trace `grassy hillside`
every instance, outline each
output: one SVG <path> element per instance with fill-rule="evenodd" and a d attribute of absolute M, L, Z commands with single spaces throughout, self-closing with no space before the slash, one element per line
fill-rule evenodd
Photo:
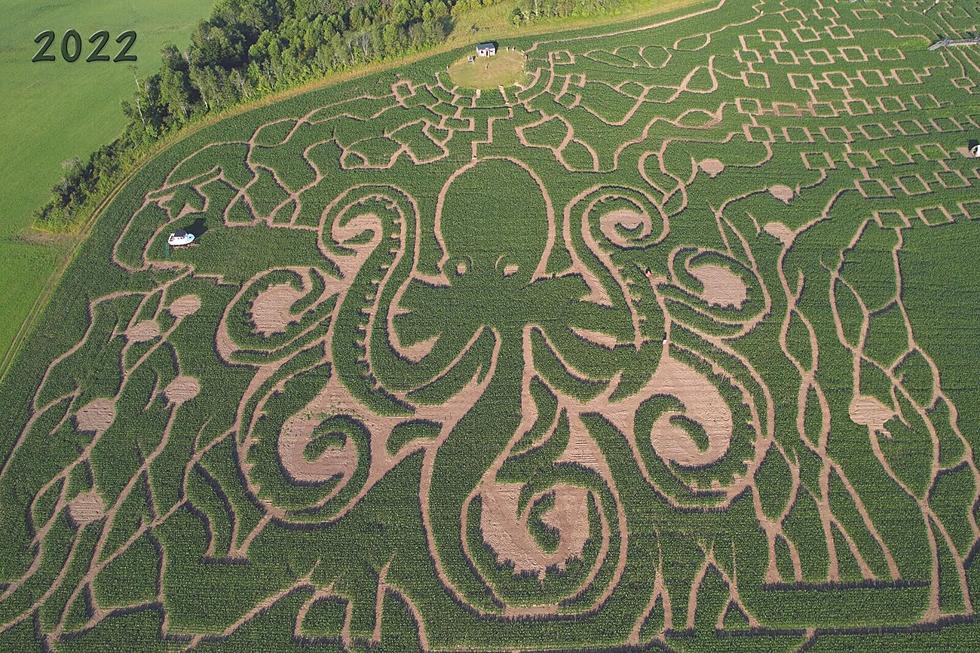
<path fill-rule="evenodd" d="M 51 29 L 59 34 L 72 27 L 86 38 L 102 28 L 114 35 L 131 28 L 140 35 L 131 53 L 138 55 L 138 73 L 154 72 L 159 66 L 159 50 L 165 42 L 184 43 L 196 22 L 207 15 L 212 0 L 166 0 L 145 3 L 134 0 L 58 0 L 40 3 L 29 0 L 5 0 L 0 28 L 0 95 L 4 99 L 0 119 L 0 236 L 0 333 L 0 361 L 35 299 L 70 243 L 64 239 L 40 239 L 24 233 L 31 224 L 33 211 L 47 198 L 50 189 L 62 175 L 61 162 L 74 157 L 85 158 L 93 150 L 115 138 L 125 122 L 119 103 L 133 94 L 134 78 L 128 63 L 31 63 L 37 48 L 33 39 L 40 30 Z"/>

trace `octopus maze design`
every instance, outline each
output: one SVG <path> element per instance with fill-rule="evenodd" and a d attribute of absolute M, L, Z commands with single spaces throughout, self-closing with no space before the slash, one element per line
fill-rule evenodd
<path fill-rule="evenodd" d="M 930 230 L 968 229 L 980 213 L 978 164 L 967 156 L 965 139 L 980 130 L 980 49 L 927 50 L 935 35 L 976 30 L 980 11 L 968 2 L 901 0 L 870 2 L 722 0 L 633 25 L 517 44 L 528 55 L 525 85 L 479 92 L 452 87 L 447 75 L 423 64 L 307 95 L 206 129 L 149 165 L 110 209 L 88 247 L 102 264 L 82 287 L 84 332 L 43 367 L 27 411 L 8 437 L 0 478 L 5 498 L 0 638 L 26 634 L 54 650 L 76 650 L 123 635 L 177 650 L 245 646 L 258 632 L 264 641 L 352 650 L 387 643 L 399 650 L 511 650 L 527 648 L 694 648 L 703 640 L 790 650 L 850 638 L 974 628 L 980 478 L 974 449 L 978 423 L 965 423 L 939 363 L 924 345 L 907 301 L 928 290 L 907 278 L 906 245 Z M 177 225 L 199 231 L 198 245 L 170 251 L 165 238 Z"/>

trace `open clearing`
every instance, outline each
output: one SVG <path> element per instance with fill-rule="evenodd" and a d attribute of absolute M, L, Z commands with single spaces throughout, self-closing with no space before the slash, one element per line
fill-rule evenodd
<path fill-rule="evenodd" d="M 517 50 L 506 49 L 500 51 L 493 57 L 480 57 L 471 54 L 461 59 L 449 67 L 448 74 L 453 83 L 463 88 L 490 89 L 513 86 L 524 79 L 526 74 L 525 67 L 526 59 L 523 53 Z"/>
<path fill-rule="evenodd" d="M 527 78 L 511 88 L 464 89 L 445 72 L 462 50 L 283 101 L 203 129 L 148 164 L 103 215 L 0 392 L 0 644 L 20 651 L 42 641 L 53 651 L 159 647 L 177 650 L 280 648 L 431 650 L 849 650 L 968 649 L 977 639 L 980 392 L 977 347 L 980 165 L 959 151 L 980 129 L 980 49 L 926 50 L 935 35 L 980 21 L 976 5 L 943 0 L 925 14 L 921 2 L 728 2 L 702 4 L 631 24 L 500 43 L 527 54 Z M 194 247 L 170 250 L 167 234 L 194 225 L 201 237 Z"/>

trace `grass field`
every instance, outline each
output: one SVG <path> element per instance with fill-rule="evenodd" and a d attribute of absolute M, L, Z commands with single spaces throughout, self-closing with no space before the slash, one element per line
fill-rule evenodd
<path fill-rule="evenodd" d="M 130 28 L 139 34 L 133 53 L 137 55 L 140 75 L 159 68 L 159 50 L 166 41 L 184 44 L 196 22 L 206 16 L 212 3 L 207 0 L 168 0 L 164 2 L 136 2 L 132 0 L 63 0 L 41 3 L 25 0 L 6 0 L 0 27 L 0 93 L 4 99 L 0 118 L 0 198 L 0 316 L 0 361 L 4 358 L 15 335 L 45 283 L 71 245 L 69 241 L 22 236 L 32 221 L 32 212 L 47 199 L 50 189 L 62 175 L 61 163 L 73 157 L 84 158 L 100 146 L 114 139 L 125 123 L 119 102 L 132 96 L 134 76 L 126 63 L 30 63 L 37 49 L 33 37 L 42 30 L 51 29 L 60 34 L 73 27 L 85 37 L 103 28 L 115 35 Z"/>
<path fill-rule="evenodd" d="M 494 89 L 511 86 L 523 80 L 525 76 L 525 58 L 522 52 L 512 50 L 504 50 L 495 56 L 486 58 L 475 58 L 470 62 L 470 55 L 451 65 L 448 70 L 449 78 L 456 84 L 465 88 L 488 89 Z"/>
<path fill-rule="evenodd" d="M 777 1 L 701 3 L 621 25 L 498 41 L 527 55 L 527 79 L 504 90 L 461 88 L 445 72 L 470 46 L 258 107 L 196 131 L 149 162 L 113 200 L 68 271 L 0 393 L 0 648 L 48 649 L 341 650 L 969 650 L 978 637 L 980 471 L 978 467 L 980 295 L 973 263 L 980 254 L 980 167 L 964 148 L 980 125 L 974 50 L 928 51 L 935 34 L 975 30 L 977 8 L 945 0 L 925 14 L 916 3 L 834 3 L 797 9 Z M 166 236 L 179 226 L 200 235 L 191 248 L 169 249 Z"/>

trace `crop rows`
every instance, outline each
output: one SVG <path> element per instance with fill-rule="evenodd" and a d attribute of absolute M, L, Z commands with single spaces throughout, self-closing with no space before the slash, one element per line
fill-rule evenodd
<path fill-rule="evenodd" d="M 314 92 L 220 122 L 179 143 L 151 162 L 109 207 L 2 390 L 0 493 L 0 644 L 45 643 L 50 650 L 264 648 L 478 650 L 738 647 L 764 650 L 962 647 L 977 637 L 980 473 L 974 449 L 980 420 L 975 333 L 980 169 L 965 148 L 980 126 L 975 97 L 980 58 L 975 47 L 927 50 L 935 36 L 975 28 L 980 16 L 967 2 L 886 0 L 875 3 L 722 0 L 631 25 L 507 43 L 528 55 L 523 85 L 484 91 L 456 88 L 442 70 L 459 52 Z M 166 237 L 179 226 L 199 236 L 190 248 L 169 248 Z"/>

